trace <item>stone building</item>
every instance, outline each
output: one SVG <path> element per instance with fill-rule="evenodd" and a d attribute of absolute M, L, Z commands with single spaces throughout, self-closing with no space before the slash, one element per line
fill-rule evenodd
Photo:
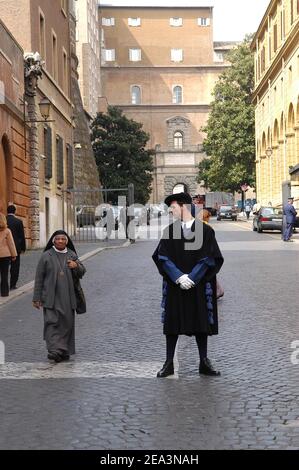
<path fill-rule="evenodd" d="M 78 67 L 79 83 L 84 109 L 94 118 L 98 110 L 98 100 L 101 94 L 100 87 L 100 43 L 98 23 L 98 0 L 78 0 L 75 2 L 76 14 L 76 52 L 79 62 Z"/>
<path fill-rule="evenodd" d="M 34 248 L 44 244 L 50 233 L 63 225 L 64 201 L 64 191 L 73 186 L 73 112 L 70 93 L 70 42 L 68 0 L 17 0 L 0 0 L 0 17 L 17 40 L 25 52 L 29 53 L 25 71 L 27 75 L 25 95 L 27 104 L 26 109 L 26 119 L 31 121 L 28 131 L 30 170 L 30 208 L 29 212 L 31 235 L 31 244 Z M 48 122 L 44 122 L 44 118 L 39 113 L 38 103 L 46 97 L 51 103 L 51 114 Z M 39 57 L 34 52 L 38 52 L 43 63 L 41 72 Z"/>
<path fill-rule="evenodd" d="M 256 109 L 255 113 L 256 127 L 256 150 L 257 198 L 260 203 L 265 204 L 271 201 L 273 205 L 280 204 L 290 191 L 294 197 L 299 198 L 299 179 L 298 175 L 299 153 L 299 2 L 295 0 L 271 0 L 252 42 L 252 49 L 255 55 L 255 88 L 253 96 Z"/>
<path fill-rule="evenodd" d="M 151 202 L 161 202 L 166 194 L 185 189 L 193 194 L 206 192 L 204 187 L 197 183 L 198 164 L 205 156 L 202 147 L 204 135 L 201 129 L 207 122 L 212 97 L 211 93 L 219 76 L 229 65 L 225 57 L 228 44 L 220 43 L 213 45 L 213 7 L 125 7 L 113 6 L 113 2 L 101 2 L 99 9 L 99 26 L 101 34 L 101 64 L 102 92 L 109 104 L 119 106 L 128 117 L 143 123 L 143 127 L 150 135 L 149 147 L 155 149 L 154 168 Z"/>
<path fill-rule="evenodd" d="M 28 154 L 26 156 L 25 133 L 22 102 L 24 98 L 24 76 L 23 51 L 21 47 L 1 20 L 0 21 L 0 212 L 6 213 L 7 204 L 11 202 L 15 203 L 17 208 L 17 214 L 23 221 L 27 239 L 30 240 L 30 230 L 28 221 L 29 199 L 29 165 Z"/>
<path fill-rule="evenodd" d="M 78 70 L 79 60 L 77 55 L 76 40 L 76 17 L 75 4 L 79 3 L 72 0 L 70 2 L 70 30 L 71 52 L 71 97 L 73 105 L 74 131 L 74 186 L 76 190 L 80 190 L 99 189 L 100 185 L 98 171 L 95 160 L 90 138 L 90 116 L 86 111 L 84 107 L 83 100 L 79 86 L 80 83 Z M 92 87 L 93 93 L 97 94 Z"/>

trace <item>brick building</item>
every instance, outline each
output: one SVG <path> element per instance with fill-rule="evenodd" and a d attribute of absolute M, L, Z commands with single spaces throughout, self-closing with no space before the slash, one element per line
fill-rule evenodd
<path fill-rule="evenodd" d="M 7 203 L 14 202 L 17 208 L 17 214 L 23 221 L 27 239 L 31 238 L 28 223 L 29 193 L 29 164 L 28 155 L 25 154 L 25 133 L 22 104 L 24 92 L 24 77 L 23 50 L 1 20 L 0 21 L 0 212 L 6 213 Z"/>
<path fill-rule="evenodd" d="M 48 98 L 51 103 L 51 112 L 50 119 L 54 122 L 30 124 L 30 144 L 29 148 L 30 158 L 30 218 L 32 246 L 36 247 L 44 244 L 50 233 L 63 225 L 64 201 L 64 191 L 73 185 L 73 139 L 72 106 L 70 94 L 70 48 L 69 9 L 68 0 L 17 0 L 0 0 L 0 16 L 7 27 L 15 37 L 25 52 L 38 52 L 44 62 L 42 76 L 37 82 L 36 95 L 33 99 L 33 116 L 42 121 L 43 117 L 38 112 L 38 103 L 44 98 Z M 36 140 L 34 132 L 36 126 Z"/>
<path fill-rule="evenodd" d="M 128 117 L 143 123 L 144 130 L 150 134 L 149 147 L 155 149 L 153 180 L 151 202 L 159 202 L 164 199 L 165 195 L 185 188 L 192 193 L 205 193 L 205 188 L 196 182 L 198 171 L 198 164 L 205 156 L 202 146 L 204 136 L 200 128 L 206 124 L 212 98 L 211 93 L 219 76 L 229 65 L 225 58 L 227 50 L 234 46 L 223 43 L 217 43 L 214 51 L 213 36 L 213 7 L 125 7 L 113 6 L 113 2 L 101 2 L 99 9 L 99 26 L 101 33 L 101 66 L 102 92 L 109 104 L 119 106 Z"/>

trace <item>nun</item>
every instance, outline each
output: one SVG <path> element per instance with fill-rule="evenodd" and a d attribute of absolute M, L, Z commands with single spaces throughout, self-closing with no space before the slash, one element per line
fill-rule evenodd
<path fill-rule="evenodd" d="M 35 280 L 33 299 L 33 306 L 38 309 L 43 308 L 44 320 L 44 338 L 47 347 L 49 360 L 54 360 L 56 363 L 70 359 L 70 355 L 75 354 L 75 312 L 77 305 L 77 300 L 74 287 L 74 278 L 81 279 L 86 272 L 85 268 L 78 258 L 74 245 L 66 232 L 62 230 L 54 232 L 47 244 L 37 266 Z"/>

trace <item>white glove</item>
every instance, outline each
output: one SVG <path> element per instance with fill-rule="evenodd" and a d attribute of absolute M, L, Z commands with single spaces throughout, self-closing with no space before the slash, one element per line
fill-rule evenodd
<path fill-rule="evenodd" d="M 182 289 L 187 290 L 193 287 L 195 284 L 188 276 L 186 273 L 179 278 L 177 279 L 176 283 L 179 284 Z"/>

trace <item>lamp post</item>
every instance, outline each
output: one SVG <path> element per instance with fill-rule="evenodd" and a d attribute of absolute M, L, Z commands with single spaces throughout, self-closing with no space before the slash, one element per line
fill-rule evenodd
<path fill-rule="evenodd" d="M 240 187 L 241 187 L 242 195 L 242 211 L 244 216 L 244 212 L 245 208 L 244 206 L 245 196 L 245 192 L 248 190 L 249 186 L 247 183 L 242 183 Z"/>
<path fill-rule="evenodd" d="M 37 91 L 38 80 L 42 75 L 42 68 L 43 62 L 39 54 L 30 52 L 25 54 L 24 59 L 24 71 L 25 91 L 23 100 L 24 110 L 24 127 L 26 122 L 30 123 L 28 134 L 29 146 L 29 173 L 30 177 L 29 194 L 30 198 L 29 217 L 29 224 L 31 231 L 31 248 L 39 248 L 40 230 L 40 216 L 39 173 L 39 160 L 38 137 L 37 122 L 49 122 L 50 104 L 48 98 L 43 98 L 39 105 L 41 114 L 45 120 L 42 121 L 37 119 L 35 99 Z M 25 109 L 27 103 L 28 109 L 28 120 L 25 119 Z M 25 142 L 26 144 L 26 132 L 24 132 Z"/>

